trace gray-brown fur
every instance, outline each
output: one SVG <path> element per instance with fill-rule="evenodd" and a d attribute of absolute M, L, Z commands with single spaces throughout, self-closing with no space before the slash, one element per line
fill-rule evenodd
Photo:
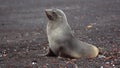
<path fill-rule="evenodd" d="M 71 28 L 68 23 L 67 20 L 66 16 L 62 10 L 58 9 L 46 9 L 46 11 L 45 11 L 47 16 L 49 20 L 47 26 L 47 33 L 49 45 L 49 51 L 48 55 L 55 56 L 59 56 L 71 58 L 90 58 L 95 57 L 97 56 L 99 51 L 98 48 L 90 44 L 80 41 L 74 37 L 73 32 L 71 29 Z"/>

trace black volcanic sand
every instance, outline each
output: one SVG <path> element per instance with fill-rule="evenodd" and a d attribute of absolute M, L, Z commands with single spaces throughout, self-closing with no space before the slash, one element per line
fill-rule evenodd
<path fill-rule="evenodd" d="M 110 1 L 104 0 L 54 0 L 26 0 L 0 0 L 0 68 L 120 68 L 120 0 L 108 0 Z M 47 51 L 48 47 L 48 43 L 47 39 L 46 30 L 47 19 L 45 15 L 44 10 L 47 8 L 54 8 L 52 7 L 61 9 L 66 13 L 68 20 L 68 21 L 71 27 L 74 31 L 75 32 L 75 36 L 82 41 L 92 44 L 97 45 L 95 46 L 99 47 L 100 51 L 99 55 L 95 58 L 89 59 L 72 59 L 72 60 L 64 58 L 56 57 L 49 57 L 43 56 Z"/>

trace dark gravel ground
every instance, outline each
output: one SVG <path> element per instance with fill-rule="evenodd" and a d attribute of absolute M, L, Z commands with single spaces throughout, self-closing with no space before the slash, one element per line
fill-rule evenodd
<path fill-rule="evenodd" d="M 120 0 L 0 0 L 0 68 L 120 68 Z M 82 41 L 95 45 L 101 49 L 100 53 L 96 58 L 90 59 L 76 59 L 70 60 L 65 58 L 51 57 L 47 57 L 42 55 L 46 53 L 46 52 L 48 44 L 46 33 L 46 29 L 47 19 L 45 15 L 44 10 L 47 8 L 52 8 L 55 7 L 61 9 L 66 13 L 68 20 L 69 23 L 71 27 L 75 32 L 75 36 Z"/>

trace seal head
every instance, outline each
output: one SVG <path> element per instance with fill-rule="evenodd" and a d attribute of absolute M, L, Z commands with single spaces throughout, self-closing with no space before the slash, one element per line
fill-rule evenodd
<path fill-rule="evenodd" d="M 66 20 L 66 14 L 65 16 L 64 12 L 59 9 L 46 9 L 45 12 L 47 16 L 50 21 L 54 21 L 60 19 L 58 20 L 63 19 L 64 19 L 64 16 Z"/>

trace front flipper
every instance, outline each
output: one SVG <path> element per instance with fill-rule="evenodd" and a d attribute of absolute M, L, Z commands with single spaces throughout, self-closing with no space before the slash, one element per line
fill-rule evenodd
<path fill-rule="evenodd" d="M 50 48 L 49 47 L 48 54 L 47 52 L 46 56 L 51 57 L 56 57 L 58 56 L 54 54 Z"/>

